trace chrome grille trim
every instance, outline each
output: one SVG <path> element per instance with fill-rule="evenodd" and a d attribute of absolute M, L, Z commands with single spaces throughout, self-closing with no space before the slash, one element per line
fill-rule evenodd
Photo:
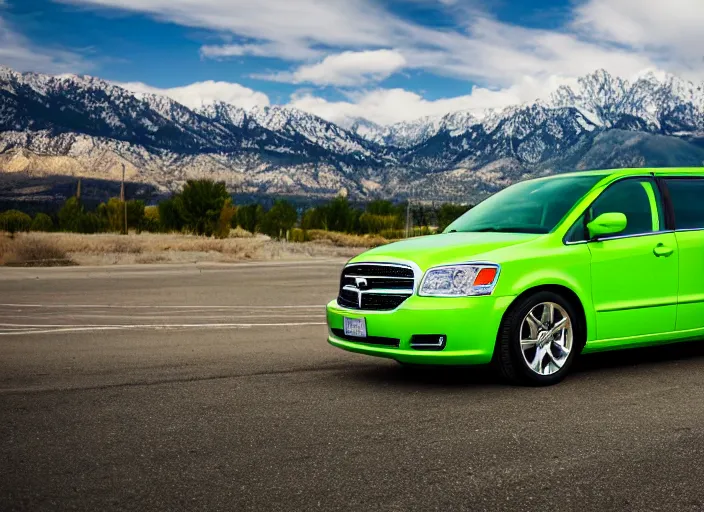
<path fill-rule="evenodd" d="M 371 311 L 390 311 L 396 309 L 399 305 L 416 292 L 421 275 L 420 269 L 414 263 L 365 262 L 361 263 L 350 263 L 343 269 L 340 280 L 340 290 L 338 298 L 338 305 L 349 309 Z"/>

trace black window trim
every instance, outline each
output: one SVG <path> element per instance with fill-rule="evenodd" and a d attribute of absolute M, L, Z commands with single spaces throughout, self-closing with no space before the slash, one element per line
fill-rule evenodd
<path fill-rule="evenodd" d="M 704 181 L 704 175 L 700 176 L 692 175 L 661 175 L 656 177 L 656 180 L 660 183 L 661 189 L 666 191 L 666 196 L 663 194 L 663 200 L 666 197 L 668 212 L 670 216 L 670 222 L 668 225 L 673 232 L 681 232 L 704 231 L 704 227 L 698 228 L 687 228 L 677 229 L 676 224 L 676 220 L 674 206 L 669 188 L 667 184 L 667 180 L 697 180 Z"/>
<path fill-rule="evenodd" d="M 590 203 L 582 210 L 576 222 L 584 218 L 585 212 L 605 193 L 613 186 L 627 180 L 648 180 L 654 182 L 660 192 L 660 205 L 662 206 L 665 220 L 665 229 L 651 232 L 627 235 L 618 235 L 603 237 L 593 240 L 567 241 L 567 237 L 570 232 L 576 223 L 571 225 L 563 237 L 563 245 L 575 245 L 621 239 L 659 235 L 674 232 L 672 228 L 671 219 L 668 221 L 668 210 L 672 209 L 672 205 L 670 201 L 669 190 L 667 200 L 663 194 L 661 186 L 658 182 L 659 177 L 657 177 L 652 172 L 648 174 L 628 176 L 626 176 L 617 179 L 612 182 Z M 674 213 L 670 214 L 674 217 Z"/>

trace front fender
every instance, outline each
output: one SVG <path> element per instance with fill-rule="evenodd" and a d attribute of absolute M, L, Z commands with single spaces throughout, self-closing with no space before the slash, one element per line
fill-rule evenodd
<path fill-rule="evenodd" d="M 591 291 L 591 255 L 586 244 L 562 245 L 552 251 L 545 252 L 534 258 L 528 258 L 509 262 L 502 265 L 501 274 L 495 293 L 499 295 L 514 296 L 519 296 L 535 288 L 546 286 L 557 286 L 566 288 L 573 292 L 581 302 L 585 315 L 587 333 L 586 337 L 587 343 L 595 339 L 596 331 L 596 320 Z"/>

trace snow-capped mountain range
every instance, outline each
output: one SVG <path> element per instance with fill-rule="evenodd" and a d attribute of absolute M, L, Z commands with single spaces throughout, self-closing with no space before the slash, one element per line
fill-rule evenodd
<path fill-rule="evenodd" d="M 187 178 L 204 176 L 222 180 L 240 192 L 331 196 L 344 191 L 357 198 L 415 196 L 430 200 L 475 200 L 521 178 L 579 169 L 629 166 L 704 165 L 704 84 L 694 84 L 673 76 L 649 72 L 630 82 L 600 70 L 579 79 L 574 86 L 563 86 L 547 98 L 497 111 L 455 113 L 382 127 L 360 118 L 343 127 L 296 109 L 274 106 L 246 111 L 231 104 L 217 103 L 194 110 L 163 96 L 132 92 L 98 78 L 71 75 L 51 76 L 0 69 L 0 175 L 29 176 L 68 175 L 117 180 L 124 163 L 130 180 L 154 185 L 164 192 L 178 188 Z"/>

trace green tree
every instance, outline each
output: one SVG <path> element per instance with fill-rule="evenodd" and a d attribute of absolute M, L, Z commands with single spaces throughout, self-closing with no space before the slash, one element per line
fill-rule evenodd
<path fill-rule="evenodd" d="M 145 214 L 145 203 L 141 200 L 129 200 L 126 205 L 127 209 L 127 223 L 128 229 L 135 229 L 137 233 L 141 232 L 142 227 Z"/>
<path fill-rule="evenodd" d="M 325 216 L 325 210 L 320 208 L 311 208 L 306 210 L 302 216 L 301 223 L 302 230 L 321 229 L 326 229 L 327 225 L 326 224 L 327 220 Z"/>
<path fill-rule="evenodd" d="M 326 208 L 327 229 L 332 231 L 347 232 L 351 231 L 352 217 L 352 208 L 347 198 L 343 196 L 338 196 L 329 203 Z"/>
<path fill-rule="evenodd" d="M 12 237 L 17 232 L 25 232 L 29 231 L 32 221 L 30 216 L 17 210 L 10 210 L 0 214 L 0 230 L 8 232 Z"/>
<path fill-rule="evenodd" d="M 394 214 L 388 214 L 384 215 L 380 214 L 372 214 L 368 212 L 364 212 L 360 217 L 359 221 L 360 225 L 360 229 L 362 233 L 367 233 L 378 234 L 385 230 L 401 229 L 403 226 L 403 220 L 398 216 Z"/>
<path fill-rule="evenodd" d="M 98 212 L 86 212 L 77 197 L 70 197 L 58 213 L 59 226 L 62 231 L 91 234 L 104 231 L 108 228 L 108 224 L 104 216 L 104 211 L 99 207 Z"/>
<path fill-rule="evenodd" d="M 80 232 L 79 227 L 80 227 L 81 219 L 84 213 L 83 208 L 78 198 L 74 197 L 70 197 L 64 204 L 63 207 L 59 210 L 58 215 L 59 226 L 62 231 L 76 232 Z"/>
<path fill-rule="evenodd" d="M 102 203 L 98 208 L 97 214 L 102 218 L 106 226 L 106 229 L 112 232 L 123 232 L 125 227 L 125 209 L 127 212 L 127 229 L 135 229 L 138 233 L 142 229 L 145 212 L 145 205 L 143 200 L 130 200 L 125 203 L 117 198 L 110 198 L 107 203 Z"/>
<path fill-rule="evenodd" d="M 35 231 L 48 232 L 53 230 L 54 226 L 53 222 L 50 216 L 42 212 L 36 214 L 32 222 L 30 227 L 31 231 Z"/>
<path fill-rule="evenodd" d="M 158 206 L 149 206 L 145 208 L 144 213 L 144 217 L 142 223 L 142 230 L 149 232 L 159 232 L 161 229 L 161 224 Z"/>
<path fill-rule="evenodd" d="M 179 210 L 184 221 L 185 227 L 199 235 L 211 236 L 215 232 L 220 215 L 225 202 L 230 196 L 223 182 L 215 182 L 211 180 L 203 179 L 201 180 L 188 180 L 183 190 L 179 195 L 180 199 Z"/>
<path fill-rule="evenodd" d="M 441 232 L 450 224 L 471 208 L 470 206 L 446 203 L 441 205 L 437 213 L 438 231 Z"/>
<path fill-rule="evenodd" d="M 124 203 L 117 198 L 110 198 L 106 203 L 102 203 L 98 208 L 98 214 L 104 218 L 108 231 L 118 233 L 122 232 L 124 229 Z"/>
<path fill-rule="evenodd" d="M 391 201 L 385 200 L 375 200 L 368 203 L 365 209 L 369 214 L 376 215 L 381 215 L 385 216 L 390 215 L 396 215 L 398 216 L 402 209 L 394 205 Z"/>
<path fill-rule="evenodd" d="M 293 228 L 297 220 L 297 213 L 295 207 L 289 202 L 285 200 L 277 200 L 269 211 L 265 214 L 261 224 L 261 231 L 266 234 L 274 238 L 280 239 L 286 237 L 287 232 Z"/>
<path fill-rule="evenodd" d="M 237 207 L 237 224 L 244 229 L 252 233 L 256 232 L 264 216 L 264 211 L 262 206 L 257 204 L 250 204 Z"/>
<path fill-rule="evenodd" d="M 172 197 L 162 201 L 158 205 L 158 214 L 161 230 L 165 232 L 171 232 L 175 231 L 179 232 L 183 230 L 185 224 L 180 212 L 181 211 L 180 204 L 181 198 L 177 195 L 172 196 Z"/>
<path fill-rule="evenodd" d="M 92 234 L 105 231 L 107 226 L 104 220 L 96 212 L 83 212 L 78 218 L 75 231 L 79 233 Z"/>

